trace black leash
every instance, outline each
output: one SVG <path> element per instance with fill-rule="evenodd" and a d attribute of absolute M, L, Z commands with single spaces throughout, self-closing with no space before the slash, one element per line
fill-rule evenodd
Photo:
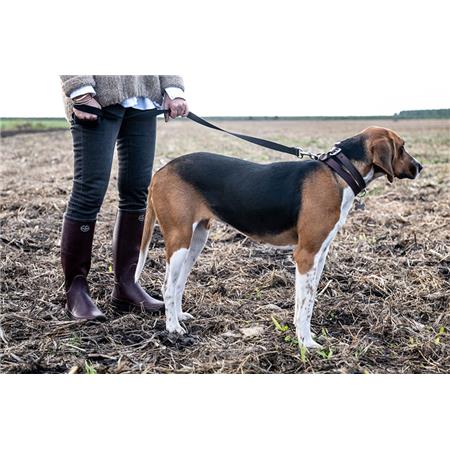
<path fill-rule="evenodd" d="M 330 167 L 334 171 L 344 179 L 351 188 L 356 196 L 366 188 L 366 184 L 362 176 L 352 163 L 343 153 L 341 149 L 336 147 L 330 152 L 320 155 L 314 154 L 295 147 L 289 147 L 278 143 L 238 133 L 230 132 L 210 123 L 204 119 L 191 112 L 186 116 L 190 119 L 202 125 L 228 134 L 252 143 L 258 145 L 277 151 L 290 154 L 299 157 L 306 155 L 313 159 L 321 161 Z"/>
<path fill-rule="evenodd" d="M 254 144 L 280 152 L 289 154 L 298 157 L 308 156 L 314 160 L 318 160 L 323 162 L 344 179 L 351 188 L 356 196 L 366 188 L 366 184 L 362 176 L 349 159 L 343 154 L 341 149 L 336 147 L 327 153 L 319 155 L 306 151 L 296 147 L 291 147 L 271 141 L 243 134 L 231 132 L 221 128 L 190 112 L 186 117 L 199 124 L 212 129 L 217 130 Z M 76 109 L 102 117 L 111 118 L 116 118 L 116 116 L 107 110 L 100 109 L 87 105 L 73 105 Z M 156 116 L 168 112 L 167 110 L 159 109 L 148 110 Z"/>
<path fill-rule="evenodd" d="M 306 155 L 313 159 L 323 162 L 346 181 L 356 196 L 366 188 L 366 183 L 361 175 L 353 164 L 344 154 L 341 149 L 336 147 L 331 151 L 322 155 L 317 155 L 313 153 L 304 151 L 296 147 L 288 147 L 285 145 L 243 134 L 231 132 L 212 124 L 191 112 L 186 117 L 203 126 L 226 133 L 248 142 L 280 152 L 299 157 Z"/>
<path fill-rule="evenodd" d="M 252 143 L 258 145 L 277 151 L 300 157 L 300 149 L 295 147 L 290 147 L 271 141 L 242 134 L 238 133 L 231 132 L 223 129 L 217 126 L 212 124 L 204 119 L 198 116 L 191 112 L 189 112 L 187 116 L 189 119 L 202 125 L 228 134 L 238 138 Z"/>
<path fill-rule="evenodd" d="M 190 112 L 189 111 L 187 118 L 206 127 L 220 131 L 249 142 L 277 151 L 300 157 L 300 149 L 293 147 L 289 147 L 275 142 L 238 133 L 234 133 L 223 129 Z M 93 114 L 102 117 L 112 117 L 112 115 L 109 111 L 95 108 L 87 105 L 74 105 L 75 108 L 81 111 Z M 169 111 L 160 109 L 153 109 L 154 115 L 156 116 Z"/>

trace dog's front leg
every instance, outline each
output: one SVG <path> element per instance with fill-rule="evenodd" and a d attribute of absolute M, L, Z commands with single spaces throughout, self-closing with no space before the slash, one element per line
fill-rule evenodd
<path fill-rule="evenodd" d="M 325 262 L 329 249 L 329 245 L 327 245 L 321 255 L 317 258 L 318 262 L 315 270 L 314 283 L 314 296 L 316 296 L 318 287 L 323 270 Z M 301 280 L 298 270 L 296 270 L 296 293 L 300 291 L 303 287 L 303 282 L 299 281 Z M 296 325 L 299 312 L 298 308 L 302 301 L 297 302 L 296 299 L 295 304 L 294 322 Z M 313 338 L 315 335 L 311 330 L 310 333 Z M 297 293 L 296 296 L 297 299 Z"/>
<path fill-rule="evenodd" d="M 323 262 L 326 255 L 327 245 L 321 245 L 316 251 L 312 250 L 310 245 L 300 243 L 294 253 L 294 257 L 296 264 L 295 303 L 295 313 L 294 320 L 299 344 L 309 348 L 321 348 L 321 345 L 314 341 L 311 331 L 311 320 L 316 294 L 318 283 L 323 266 Z M 308 242 L 305 238 L 304 242 Z"/>
<path fill-rule="evenodd" d="M 314 267 L 305 273 L 301 273 L 297 264 L 296 273 L 296 289 L 295 296 L 296 308 L 295 325 L 299 344 L 309 348 L 321 348 L 321 345 L 315 342 L 312 336 L 310 324 L 315 300 L 316 290 L 316 286 L 315 282 L 316 276 L 316 268 Z"/>

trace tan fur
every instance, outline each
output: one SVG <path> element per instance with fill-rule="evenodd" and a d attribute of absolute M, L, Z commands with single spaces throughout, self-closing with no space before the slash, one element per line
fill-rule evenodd
<path fill-rule="evenodd" d="M 276 246 L 287 246 L 296 245 L 298 240 L 298 236 L 296 227 L 291 229 L 283 232 L 276 235 L 249 235 L 250 238 L 258 242 L 264 243 Z"/>
<path fill-rule="evenodd" d="M 387 175 L 389 181 L 392 182 L 395 176 L 401 178 L 405 176 L 413 178 L 416 170 L 412 157 L 404 149 L 405 141 L 392 130 L 386 128 L 376 127 L 368 127 L 361 133 L 365 136 L 366 150 L 369 154 L 372 162 Z"/>
<path fill-rule="evenodd" d="M 192 236 L 192 225 L 197 222 L 204 222 L 205 226 L 209 226 L 209 222 L 214 216 L 198 192 L 191 186 L 179 178 L 169 164 L 156 173 L 149 189 L 149 202 L 152 206 L 164 237 L 166 249 L 166 257 L 168 261 L 173 253 L 180 248 L 189 248 Z M 143 240 L 140 248 L 144 248 L 147 242 Z"/>
<path fill-rule="evenodd" d="M 152 238 L 154 227 L 156 220 L 156 216 L 152 202 L 150 194 L 149 196 L 148 203 L 146 212 L 143 232 L 140 249 L 142 253 L 145 251 Z M 149 190 L 150 192 L 150 187 Z"/>
<path fill-rule="evenodd" d="M 301 210 L 298 220 L 297 229 L 299 237 L 298 245 L 294 253 L 294 258 L 298 266 L 299 273 L 306 273 L 312 268 L 315 256 L 321 247 L 323 243 L 339 219 L 340 213 L 341 198 L 342 194 L 337 181 L 332 172 L 325 166 L 308 179 L 306 179 L 303 184 Z"/>

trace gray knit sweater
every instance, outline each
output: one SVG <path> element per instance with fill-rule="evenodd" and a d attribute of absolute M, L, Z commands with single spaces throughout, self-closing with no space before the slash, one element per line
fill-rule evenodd
<path fill-rule="evenodd" d="M 166 75 L 139 75 L 135 76 L 129 75 L 61 75 L 62 89 L 64 94 L 65 112 L 69 121 L 72 115 L 73 102 L 70 98 L 70 94 L 75 90 L 81 87 L 89 85 L 95 89 L 96 95 L 96 99 L 102 107 L 119 103 L 128 98 L 136 96 L 144 96 L 157 103 L 162 104 L 164 91 L 167 87 L 177 87 L 184 90 L 184 86 L 182 78 L 178 76 Z"/>

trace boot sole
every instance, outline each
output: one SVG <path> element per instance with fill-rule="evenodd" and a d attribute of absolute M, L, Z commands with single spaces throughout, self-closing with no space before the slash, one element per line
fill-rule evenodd
<path fill-rule="evenodd" d="M 164 307 L 162 308 L 154 309 L 150 309 L 146 308 L 141 305 L 137 305 L 130 303 L 126 301 L 115 298 L 112 298 L 112 305 L 117 309 L 123 312 L 140 312 L 155 313 L 159 313 L 164 312 Z M 154 298 L 159 300 L 159 298 L 155 296 Z"/>
<path fill-rule="evenodd" d="M 105 322 L 107 319 L 105 315 L 100 316 L 84 317 L 80 317 L 73 315 L 70 311 L 66 309 L 66 312 L 70 319 L 77 321 L 92 321 Z"/>

